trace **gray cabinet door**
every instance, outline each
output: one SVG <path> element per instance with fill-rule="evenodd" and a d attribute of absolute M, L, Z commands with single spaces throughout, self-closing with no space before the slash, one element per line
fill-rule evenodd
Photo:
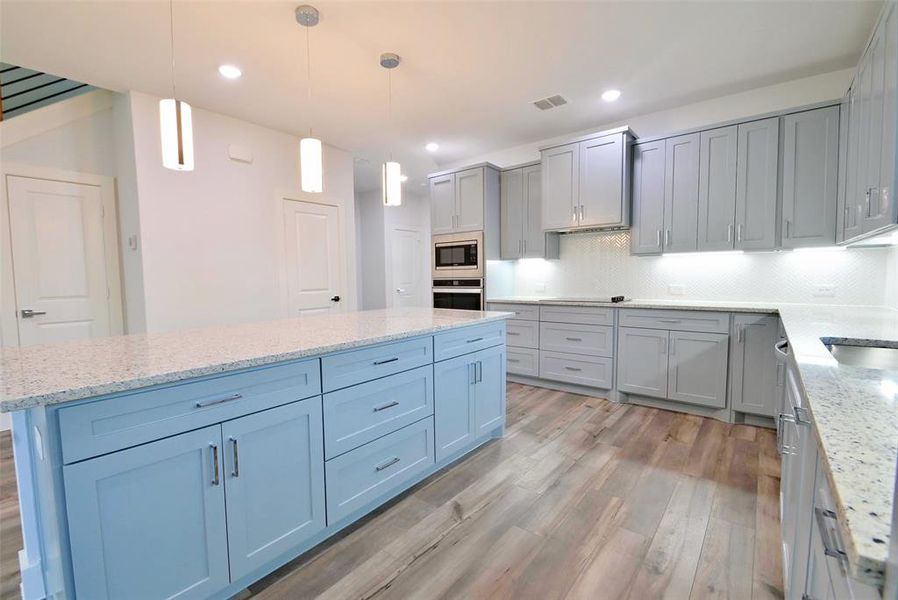
<path fill-rule="evenodd" d="M 500 173 L 500 259 L 516 259 L 523 257 L 523 238 L 525 215 L 523 169 L 514 169 Z"/>
<path fill-rule="evenodd" d="M 701 132 L 700 141 L 699 207 L 698 212 L 698 250 L 728 250 L 734 247 L 737 151 L 737 125 Z"/>
<path fill-rule="evenodd" d="M 633 150 L 632 207 L 633 225 L 631 229 L 631 254 L 656 254 L 662 252 L 662 238 L 664 226 L 665 160 L 666 140 L 658 141 L 635 145 Z"/>
<path fill-rule="evenodd" d="M 483 168 L 475 168 L 455 173 L 456 209 L 456 224 L 455 231 L 461 232 L 468 231 L 478 231 L 484 229 L 484 195 L 485 185 Z"/>
<path fill-rule="evenodd" d="M 579 226 L 611 226 L 628 224 L 628 216 L 624 208 L 624 200 L 623 169 L 626 145 L 623 134 L 615 134 L 581 142 L 579 152 L 580 165 L 579 174 Z"/>
<path fill-rule="evenodd" d="M 730 370 L 732 407 L 735 411 L 773 417 L 778 413 L 779 407 L 778 383 L 777 379 L 779 372 L 774 345 L 778 340 L 778 317 L 767 315 L 738 314 L 734 316 L 735 336 L 731 341 Z"/>
<path fill-rule="evenodd" d="M 430 179 L 431 219 L 431 229 L 433 234 L 442 234 L 454 232 L 456 195 L 455 190 L 455 174 L 449 174 Z"/>
<path fill-rule="evenodd" d="M 726 408 L 728 334 L 670 331 L 670 339 L 668 377 L 668 399 L 715 408 Z"/>
<path fill-rule="evenodd" d="M 699 154 L 700 134 L 696 133 L 666 139 L 666 152 L 665 187 L 663 248 L 665 252 L 697 251 L 698 201 L 699 169 Z"/>
<path fill-rule="evenodd" d="M 738 125 L 737 175 L 736 198 L 736 248 L 747 250 L 772 249 L 776 247 L 777 202 L 779 149 L 779 119 L 777 117 Z"/>
<path fill-rule="evenodd" d="M 862 109 L 857 79 L 848 93 L 847 105 L 848 115 L 848 132 L 845 173 L 843 212 L 842 217 L 843 221 L 842 240 L 848 240 L 862 234 L 862 223 L 861 216 L 862 204 L 859 200 L 862 196 L 862 178 L 858 172 L 860 153 L 860 129 Z"/>
<path fill-rule="evenodd" d="M 883 94 L 885 81 L 885 42 L 883 29 L 881 25 L 875 32 L 864 58 L 868 63 L 869 79 L 870 83 L 868 104 L 869 126 L 866 142 L 867 150 L 866 173 L 867 191 L 865 198 L 862 229 L 865 233 L 878 228 L 880 181 L 883 135 L 882 129 L 884 114 Z"/>
<path fill-rule="evenodd" d="M 839 115 L 839 106 L 822 108 L 783 116 L 782 199 L 782 246 L 786 248 L 832 245 L 835 241 L 837 194 Z"/>
<path fill-rule="evenodd" d="M 547 230 L 577 227 L 577 214 L 576 209 L 579 203 L 579 145 L 575 143 L 549 149 L 542 151 L 542 216 L 543 228 Z"/>
<path fill-rule="evenodd" d="M 546 234 L 543 229 L 542 222 L 542 196 L 541 169 L 540 164 L 522 168 L 523 212 L 523 257 L 530 258 L 557 258 L 557 234 Z M 554 252 L 547 250 L 547 235 L 554 236 Z"/>
<path fill-rule="evenodd" d="M 636 328 L 620 327 L 618 331 L 617 370 L 618 389 L 624 392 L 649 397 L 666 398 L 668 393 L 668 357 L 667 353 L 669 332 L 665 330 L 655 330 Z"/>
<path fill-rule="evenodd" d="M 871 193 L 869 210 L 865 217 L 863 227 L 864 232 L 873 231 L 896 222 L 895 181 L 896 120 L 898 96 L 896 98 L 896 79 L 898 79 L 898 21 L 898 13 L 893 2 L 888 9 L 889 15 L 877 33 L 879 39 L 872 57 L 874 74 L 873 90 L 876 115 L 880 114 L 877 104 L 882 106 L 881 117 L 875 117 L 871 130 L 875 127 L 879 133 L 871 139 L 871 143 L 876 145 L 879 164 L 877 170 L 878 182 L 871 177 L 871 186 L 875 186 L 875 190 Z M 877 81 L 881 74 L 882 82 Z"/>

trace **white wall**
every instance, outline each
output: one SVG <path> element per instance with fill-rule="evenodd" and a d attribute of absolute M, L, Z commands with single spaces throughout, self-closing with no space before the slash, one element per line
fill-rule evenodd
<path fill-rule="evenodd" d="M 395 228 L 415 230 L 420 233 L 421 245 L 418 257 L 419 261 L 419 275 L 421 284 L 417 301 L 417 306 L 432 306 L 432 281 L 430 265 L 430 242 L 431 238 L 430 229 L 430 211 L 429 194 L 422 194 L 403 190 L 402 206 L 396 207 L 384 207 L 384 233 L 385 305 L 391 308 L 394 304 L 394 297 L 392 284 L 392 242 Z"/>
<path fill-rule="evenodd" d="M 893 308 L 898 309 L 898 246 L 894 246 L 887 250 L 886 273 L 885 281 L 886 291 L 885 305 Z"/>
<path fill-rule="evenodd" d="M 178 173 L 162 167 L 158 122 L 158 98 L 138 93 L 129 93 L 139 205 L 139 225 L 147 331 L 154 331 L 286 317 L 286 304 L 280 283 L 283 251 L 279 244 L 282 222 L 282 193 L 339 206 L 343 220 L 347 271 L 346 310 L 353 310 L 357 307 L 355 231 L 352 161 L 350 153 L 324 145 L 324 194 L 302 194 L 299 190 L 298 137 L 193 107 L 195 171 Z M 249 149 L 254 156 L 251 164 L 232 161 L 227 150 L 232 143 Z"/>

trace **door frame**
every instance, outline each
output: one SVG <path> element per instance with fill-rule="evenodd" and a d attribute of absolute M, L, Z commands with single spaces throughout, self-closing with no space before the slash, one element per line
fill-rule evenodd
<path fill-rule="evenodd" d="M 388 284 L 385 289 L 386 301 L 386 307 L 391 308 L 395 306 L 393 292 L 394 288 L 392 255 L 394 244 L 394 235 L 396 231 L 403 231 L 412 232 L 417 234 L 422 245 L 425 243 L 424 231 L 422 227 L 398 224 L 390 226 L 385 259 L 385 283 Z M 419 265 L 419 271 L 418 275 L 422 278 L 417 300 L 422 303 L 421 306 L 427 306 L 427 300 L 428 294 L 424 293 L 429 287 L 428 283 L 430 280 L 425 274 L 430 274 L 429 261 L 424 261 L 423 265 Z M 422 247 L 422 251 L 427 250 Z"/>
<path fill-rule="evenodd" d="M 284 201 L 300 202 L 336 208 L 340 221 L 338 225 L 338 243 L 343 252 L 343 264 L 340 270 L 340 277 L 341 297 L 347 301 L 341 303 L 341 312 L 347 312 L 355 310 L 355 293 L 351 294 L 348 285 L 350 280 L 349 275 L 350 264 L 349 249 L 345 242 L 346 212 L 344 207 L 340 202 L 312 199 L 308 193 L 280 191 L 275 194 L 276 209 L 275 228 L 275 240 L 277 248 L 275 253 L 278 285 L 280 289 L 281 311 L 282 318 L 293 318 L 297 316 L 290 313 L 290 302 L 285 239 Z"/>
<path fill-rule="evenodd" d="M 0 306 L 17 308 L 15 290 L 7 177 L 14 176 L 99 187 L 102 206 L 105 265 L 108 292 L 107 299 L 110 335 L 122 335 L 124 331 L 123 295 L 116 194 L 114 177 L 69 171 L 53 168 L 4 161 L 0 168 Z M 18 346 L 20 342 L 18 320 L 14 311 L 6 309 L 0 311 L 0 346 Z"/>

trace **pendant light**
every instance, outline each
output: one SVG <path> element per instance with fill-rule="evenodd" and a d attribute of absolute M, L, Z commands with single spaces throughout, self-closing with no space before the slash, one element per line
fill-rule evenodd
<path fill-rule="evenodd" d="M 177 99 L 175 84 L 175 64 L 173 14 L 173 0 L 170 0 L 170 46 L 172 98 L 160 100 L 159 107 L 162 154 L 163 167 L 180 171 L 192 171 L 194 167 L 194 157 L 191 107 L 187 103 Z"/>
<path fill-rule="evenodd" d="M 323 172 L 322 143 L 320 139 L 312 137 L 312 131 L 310 126 L 308 137 L 300 139 L 300 160 L 301 188 L 303 192 L 312 193 L 321 193 L 323 189 Z M 309 105 L 311 107 L 312 90 L 311 85 L 310 28 L 319 24 L 319 12 L 316 8 L 309 5 L 303 5 L 295 8 L 295 17 L 298 23 L 306 29 L 307 86 Z"/>
<path fill-rule="evenodd" d="M 383 204 L 386 206 L 401 206 L 401 172 L 400 163 L 393 161 L 392 153 L 391 151 L 389 160 L 383 164 L 382 174 L 383 196 Z M 380 65 L 388 71 L 388 122 L 392 123 L 392 70 L 396 68 L 400 63 L 401 59 L 396 53 L 383 53 L 380 58 Z"/>

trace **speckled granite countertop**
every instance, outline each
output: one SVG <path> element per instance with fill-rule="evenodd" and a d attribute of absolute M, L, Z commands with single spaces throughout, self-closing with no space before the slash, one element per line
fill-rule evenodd
<path fill-rule="evenodd" d="M 691 310 L 730 312 L 775 313 L 779 305 L 767 302 L 710 301 L 688 301 L 645 299 L 631 299 L 618 303 L 583 297 L 557 297 L 514 296 L 493 298 L 488 299 L 487 303 L 541 304 L 552 305 L 581 306 L 597 306 L 608 307 Z"/>
<path fill-rule="evenodd" d="M 366 311 L 313 316 L 239 325 L 193 329 L 166 333 L 119 336 L 59 344 L 0 349 L 0 413 L 44 405 L 48 405 L 277 362 L 307 357 L 421 335 L 510 317 L 511 313 L 414 308 Z"/>

